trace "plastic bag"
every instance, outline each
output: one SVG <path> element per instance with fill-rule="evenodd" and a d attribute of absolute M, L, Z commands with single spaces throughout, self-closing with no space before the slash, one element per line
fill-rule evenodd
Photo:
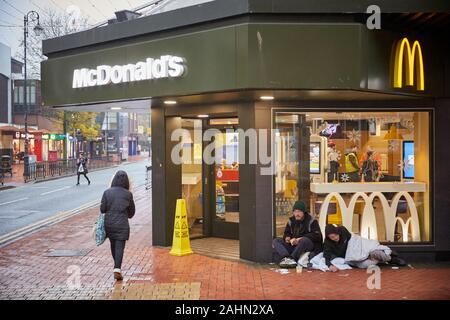
<path fill-rule="evenodd" d="M 105 223 L 105 215 L 104 213 L 100 213 L 94 226 L 95 234 L 95 241 L 97 246 L 99 246 L 104 242 L 106 238 Z"/>

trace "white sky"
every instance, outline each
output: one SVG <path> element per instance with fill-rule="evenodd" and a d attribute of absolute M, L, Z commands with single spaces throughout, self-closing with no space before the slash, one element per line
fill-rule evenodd
<path fill-rule="evenodd" d="M 37 11 L 40 15 L 46 7 L 61 12 L 75 10 L 82 15 L 87 17 L 92 25 L 106 20 L 115 17 L 114 12 L 125 9 L 129 10 L 150 2 L 149 0 L 0 0 L 0 41 L 11 48 L 12 57 L 17 52 L 20 41 L 23 37 L 23 19 L 25 14 L 31 10 Z M 193 2 L 205 2 L 209 0 L 198 1 L 182 0 L 183 5 Z"/>

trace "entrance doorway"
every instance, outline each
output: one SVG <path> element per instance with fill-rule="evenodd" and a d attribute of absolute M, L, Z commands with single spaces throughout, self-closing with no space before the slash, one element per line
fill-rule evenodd
<path fill-rule="evenodd" d="M 208 170 L 210 179 L 210 192 L 211 210 L 210 214 L 211 224 L 211 236 L 232 239 L 239 239 L 239 146 L 239 140 L 238 133 L 234 132 L 237 128 L 238 122 L 238 118 L 224 118 L 220 119 L 209 119 L 208 128 L 213 128 L 217 130 L 214 136 L 214 156 L 215 160 L 213 165 L 208 166 Z"/>
<path fill-rule="evenodd" d="M 185 200 L 191 238 L 205 237 L 215 237 L 231 239 L 239 239 L 239 149 L 238 134 L 229 130 L 234 131 L 238 123 L 237 118 L 215 119 L 204 119 L 182 118 L 181 123 L 183 131 L 182 142 L 182 196 Z M 205 149 L 211 142 L 215 148 L 212 152 L 213 162 L 203 160 Z M 212 141 L 201 141 L 206 129 L 216 129 Z"/>

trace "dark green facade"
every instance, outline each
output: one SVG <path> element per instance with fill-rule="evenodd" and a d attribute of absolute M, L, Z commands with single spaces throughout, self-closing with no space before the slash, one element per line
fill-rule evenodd
<path fill-rule="evenodd" d="M 298 3 L 289 1 L 281 6 L 269 1 L 216 1 L 207 5 L 179 10 L 169 13 L 126 22 L 121 26 L 113 25 L 61 38 L 44 42 L 44 53 L 50 58 L 42 64 L 42 90 L 44 105 L 59 107 L 115 101 L 151 98 L 152 117 L 153 189 L 153 244 L 167 246 L 171 244 L 176 199 L 181 197 L 181 168 L 169 162 L 171 149 L 170 132 L 179 127 L 181 117 L 205 113 L 237 116 L 241 128 L 271 129 L 273 103 L 264 104 L 256 100 L 260 92 L 269 92 L 277 98 L 277 106 L 345 109 L 360 108 L 432 108 L 437 119 L 435 124 L 436 150 L 434 169 L 436 173 L 436 191 L 434 195 L 434 240 L 431 245 L 419 248 L 405 247 L 406 252 L 423 253 L 427 258 L 450 251 L 448 232 L 450 203 L 444 193 L 450 185 L 440 177 L 450 174 L 443 160 L 449 151 L 438 148 L 445 142 L 438 137 L 444 134 L 446 119 L 450 120 L 449 106 L 450 82 L 449 43 L 444 34 L 396 29 L 369 30 L 358 18 L 365 9 L 363 5 L 353 6 L 352 1 L 345 2 L 350 14 L 339 14 L 328 1 L 328 11 L 318 10 L 314 1 Z M 243 187 L 240 200 L 241 215 L 239 229 L 241 257 L 253 261 L 269 261 L 271 257 L 271 245 L 273 225 L 272 199 L 260 195 L 272 193 L 272 178 L 259 175 L 259 165 L 241 165 L 240 170 L 240 182 Z M 93 69 L 99 65 L 123 65 L 167 54 L 184 57 L 187 71 L 183 78 L 162 79 L 78 89 L 72 89 L 73 70 L 84 67 Z M 425 90 L 421 93 L 412 88 L 394 89 L 391 84 L 392 52 L 395 42 L 406 36 L 411 41 L 418 40 L 422 47 L 425 69 Z M 161 103 L 164 98 L 177 98 L 179 102 L 176 107 L 168 108 Z"/>
<path fill-rule="evenodd" d="M 371 90 L 402 94 L 418 92 L 404 89 L 393 90 L 390 83 L 391 46 L 403 35 L 396 32 L 368 30 L 364 25 L 353 23 L 295 23 L 291 22 L 255 23 L 250 22 L 204 30 L 156 40 L 136 41 L 131 44 L 118 43 L 112 47 L 58 57 L 42 62 L 44 104 L 58 106 L 108 101 L 189 95 L 205 93 L 257 89 L 294 89 L 298 90 L 323 89 Z M 187 74 L 181 78 L 149 80 L 137 82 L 96 87 L 72 89 L 73 71 L 81 67 L 92 68 L 104 64 L 113 66 L 142 61 L 149 57 L 158 57 L 165 54 L 178 55 L 186 60 Z M 423 46 L 426 83 L 426 90 L 421 95 L 442 95 L 444 90 L 442 85 L 443 71 L 439 64 L 434 63 L 438 55 L 444 53 L 444 44 L 434 43 L 433 39 L 412 35 L 410 41 L 419 40 Z"/>

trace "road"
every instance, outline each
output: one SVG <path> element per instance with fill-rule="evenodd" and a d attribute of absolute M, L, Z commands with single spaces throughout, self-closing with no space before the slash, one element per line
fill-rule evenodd
<path fill-rule="evenodd" d="M 56 180 L 37 183 L 31 183 L 17 188 L 0 191 L 0 241 L 9 235 L 23 229 L 27 229 L 36 224 L 40 224 L 47 219 L 52 221 L 61 215 L 65 215 L 70 212 L 75 212 L 87 206 L 99 203 L 104 190 L 107 189 L 115 172 L 120 169 L 126 171 L 131 179 L 134 187 L 142 186 L 145 182 L 145 165 L 149 164 L 148 160 L 139 162 L 125 163 L 117 167 L 96 171 L 89 172 L 88 175 L 91 181 L 90 186 L 82 175 L 80 178 L 80 185 L 76 186 L 76 176 L 61 178 Z"/>

